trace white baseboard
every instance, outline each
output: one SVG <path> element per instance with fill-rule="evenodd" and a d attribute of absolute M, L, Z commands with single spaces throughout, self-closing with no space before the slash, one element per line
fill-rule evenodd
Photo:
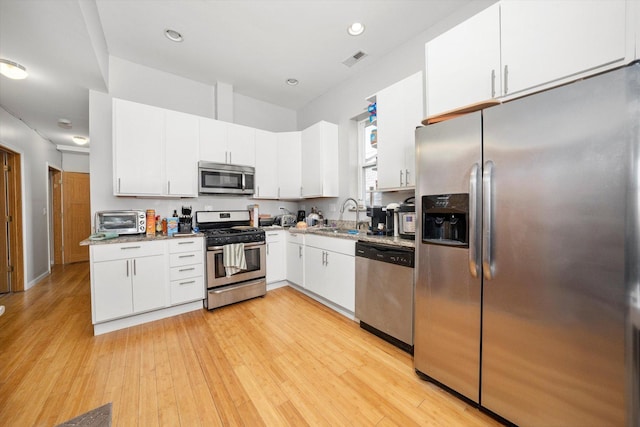
<path fill-rule="evenodd" d="M 31 288 L 37 284 L 37 283 L 51 274 L 50 268 L 49 270 L 43 273 L 42 274 L 26 284 L 25 289 L 25 291 Z"/>

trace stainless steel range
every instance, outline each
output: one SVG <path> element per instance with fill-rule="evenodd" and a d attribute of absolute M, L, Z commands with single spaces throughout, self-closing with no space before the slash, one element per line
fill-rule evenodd
<path fill-rule="evenodd" d="M 266 270 L 265 231 L 250 226 L 250 220 L 249 211 L 197 211 L 195 215 L 195 223 L 199 230 L 206 235 L 207 250 L 206 254 L 207 262 L 207 294 L 206 305 L 209 310 L 226 305 L 256 297 L 266 295 Z M 246 267 L 234 274 L 229 274 L 236 263 Z M 241 252 L 244 257 L 244 263 L 239 263 L 238 256 L 233 257 L 229 254 Z"/>

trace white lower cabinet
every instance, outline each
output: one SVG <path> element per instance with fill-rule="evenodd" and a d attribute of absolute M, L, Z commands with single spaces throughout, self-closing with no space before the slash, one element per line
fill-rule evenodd
<path fill-rule="evenodd" d="M 93 319 L 95 323 L 163 307 L 167 304 L 164 282 L 166 282 L 165 271 L 165 242 L 150 242 L 146 243 L 103 245 L 93 246 L 92 249 Z"/>
<path fill-rule="evenodd" d="M 286 243 L 284 230 L 276 230 L 274 231 L 267 231 L 266 236 L 266 283 L 271 283 L 286 280 L 286 262 L 285 253 Z"/>
<path fill-rule="evenodd" d="M 175 238 L 175 239 L 91 245 L 91 296 L 94 333 L 98 334 L 201 308 L 205 293 L 204 258 L 204 246 L 202 238 Z"/>
<path fill-rule="evenodd" d="M 305 241 L 304 264 L 304 281 L 306 289 L 352 312 L 355 310 L 355 241 L 343 239 L 312 235 L 307 235 Z"/>
<path fill-rule="evenodd" d="M 287 273 L 286 277 L 288 281 L 304 288 L 304 234 L 300 234 L 289 232 L 287 234 L 286 261 L 286 269 Z"/>
<path fill-rule="evenodd" d="M 169 242 L 170 289 L 170 304 L 174 305 L 196 300 L 202 300 L 205 296 L 204 269 L 204 250 L 202 238 L 194 239 L 182 239 Z"/>

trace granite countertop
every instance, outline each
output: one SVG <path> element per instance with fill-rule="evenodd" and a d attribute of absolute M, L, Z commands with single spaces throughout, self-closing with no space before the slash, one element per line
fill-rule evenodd
<path fill-rule="evenodd" d="M 80 242 L 80 246 L 111 244 L 116 244 L 140 242 L 148 242 L 160 240 L 177 239 L 182 238 L 205 237 L 204 233 L 189 233 L 187 234 L 176 234 L 172 236 L 167 236 L 159 234 L 153 236 L 147 237 L 146 234 L 127 235 L 123 235 L 115 238 L 102 240 L 91 240 L 88 238 Z"/>
<path fill-rule="evenodd" d="M 288 227 L 286 228 L 275 226 L 269 227 L 262 227 L 266 230 L 271 229 L 285 229 L 292 233 L 308 234 L 312 234 L 329 237 L 369 242 L 401 247 L 415 248 L 415 241 L 396 237 L 388 236 L 368 235 L 365 231 L 361 231 L 357 234 L 350 234 L 343 232 L 333 232 L 338 229 L 331 227 L 309 227 L 305 229 L 293 227 Z"/>

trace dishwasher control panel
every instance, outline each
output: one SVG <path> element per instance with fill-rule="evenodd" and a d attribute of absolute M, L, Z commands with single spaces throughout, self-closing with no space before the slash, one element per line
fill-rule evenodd
<path fill-rule="evenodd" d="M 356 256 L 370 259 L 382 262 L 414 268 L 414 252 L 413 248 L 399 247 L 374 243 L 364 242 L 356 242 Z"/>

